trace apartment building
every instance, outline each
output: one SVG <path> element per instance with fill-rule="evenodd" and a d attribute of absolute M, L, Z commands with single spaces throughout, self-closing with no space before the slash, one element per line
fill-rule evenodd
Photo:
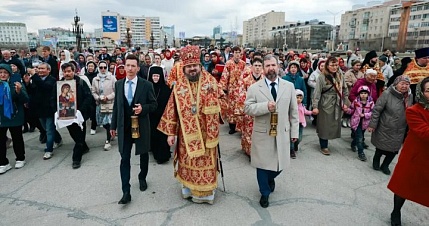
<path fill-rule="evenodd" d="M 254 46 L 261 45 L 265 41 L 270 39 L 269 34 L 273 27 L 283 26 L 285 23 L 285 12 L 276 12 L 273 10 L 269 12 L 250 19 L 243 22 L 243 44 L 249 46 Z"/>
<path fill-rule="evenodd" d="M 405 50 L 409 50 L 411 51 L 419 48 L 428 47 L 429 45 L 429 2 L 425 1 L 426 2 L 421 2 L 412 4 L 407 28 L 407 32 L 405 46 Z M 389 23 L 388 34 L 392 41 L 392 48 L 395 49 L 397 48 L 397 42 L 398 38 L 401 15 L 403 9 L 401 4 L 391 6 L 390 13 Z"/>
<path fill-rule="evenodd" d="M 348 11 L 341 15 L 341 21 L 339 35 L 339 41 L 342 42 L 346 49 L 350 49 L 353 50 L 357 48 L 368 50 L 375 50 L 379 51 L 384 47 L 391 46 L 391 41 L 388 37 L 389 22 L 390 16 L 390 9 L 393 5 L 398 4 L 401 0 L 383 1 L 374 1 L 370 2 L 366 5 L 356 5 L 352 7 L 352 10 Z"/>
<path fill-rule="evenodd" d="M 290 23 L 286 25 L 281 26 L 273 27 L 269 34 L 271 42 L 266 45 L 275 48 L 285 48 L 298 49 L 324 49 L 326 45 L 326 40 L 329 39 L 333 28 L 332 25 L 324 24 L 326 23 L 322 21 L 315 20 L 311 21 Z"/>
<path fill-rule="evenodd" d="M 28 38 L 26 24 L 22 23 L 6 22 L 0 22 L 0 46 L 27 46 L 28 44 Z"/>

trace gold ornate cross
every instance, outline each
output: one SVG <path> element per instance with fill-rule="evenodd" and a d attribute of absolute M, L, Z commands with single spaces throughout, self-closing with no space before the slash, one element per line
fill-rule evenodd
<path fill-rule="evenodd" d="M 185 93 L 189 90 L 183 87 L 182 86 L 178 92 L 178 94 L 179 94 L 183 96 L 185 95 Z"/>

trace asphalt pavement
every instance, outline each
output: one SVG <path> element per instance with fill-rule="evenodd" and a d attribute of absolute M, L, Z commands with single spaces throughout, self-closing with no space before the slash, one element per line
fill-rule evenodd
<path fill-rule="evenodd" d="M 372 145 L 365 151 L 369 161 L 361 162 L 350 148 L 350 130 L 343 128 L 342 138 L 330 141 L 329 147 L 332 152 L 330 156 L 324 156 L 319 152 L 317 135 L 311 124 L 304 130 L 303 140 L 296 158 L 291 160 L 291 166 L 276 179 L 276 191 L 270 195 L 270 206 L 265 209 L 260 207 L 259 200 L 260 196 L 256 179 L 256 171 L 250 164 L 240 146 L 240 134 L 229 135 L 227 125 L 222 125 L 220 141 L 225 178 L 226 193 L 223 191 L 221 179 L 216 193 L 214 205 L 204 204 L 196 204 L 181 198 L 180 184 L 173 176 L 172 161 L 159 166 L 151 155 L 147 180 L 149 189 L 142 193 L 138 187 L 139 158 L 132 155 L 131 189 L 132 202 L 125 206 L 116 204 L 122 196 L 119 170 L 120 156 L 117 150 L 117 140 L 113 141 L 112 151 L 103 151 L 106 131 L 98 127 L 96 136 L 87 134 L 87 142 L 91 151 L 84 155 L 81 168 L 75 170 L 71 168 L 73 143 L 66 129 L 59 130 L 64 140 L 64 145 L 54 151 L 54 157 L 49 160 L 42 160 L 44 145 L 38 142 L 38 131 L 24 134 L 27 163 L 24 168 L 11 170 L 0 176 L 0 225 L 186 225 L 342 225 L 364 225 L 385 226 L 390 225 L 390 215 L 393 205 L 393 194 L 386 187 L 390 177 L 372 169 L 372 159 L 375 149 Z M 402 225 L 415 226 L 429 225 L 429 208 L 407 201 L 402 210 Z M 13 167 L 15 163 L 14 149 L 8 149 L 8 157 Z M 370 144 L 370 134 L 366 134 L 367 143 Z M 396 157 L 391 166 L 391 171 L 397 162 Z"/>

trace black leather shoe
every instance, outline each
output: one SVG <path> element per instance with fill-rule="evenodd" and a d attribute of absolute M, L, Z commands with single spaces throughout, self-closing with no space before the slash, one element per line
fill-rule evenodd
<path fill-rule="evenodd" d="M 275 180 L 274 179 L 270 181 L 269 182 L 269 186 L 271 190 L 271 192 L 274 192 L 275 188 Z"/>
<path fill-rule="evenodd" d="M 231 129 L 230 131 L 229 129 L 229 134 L 231 135 L 236 133 L 237 131 L 235 129 Z"/>
<path fill-rule="evenodd" d="M 363 147 L 364 149 L 368 149 L 369 147 L 364 141 L 363 143 Z"/>
<path fill-rule="evenodd" d="M 147 186 L 148 188 L 146 180 L 139 180 L 140 186 L 139 187 L 141 191 L 143 191 L 147 190 Z"/>
<path fill-rule="evenodd" d="M 384 174 L 389 175 L 391 174 L 391 172 L 389 168 L 387 167 L 380 167 L 380 169 Z"/>
<path fill-rule="evenodd" d="M 130 193 L 124 193 L 122 198 L 121 199 L 118 203 L 119 204 L 126 204 L 130 202 L 131 202 L 131 197 Z"/>
<path fill-rule="evenodd" d="M 81 162 L 79 161 L 73 161 L 72 167 L 73 169 L 77 169 L 81 167 Z"/>
<path fill-rule="evenodd" d="M 260 203 L 261 207 L 266 208 L 269 206 L 268 196 L 261 196 Z"/>

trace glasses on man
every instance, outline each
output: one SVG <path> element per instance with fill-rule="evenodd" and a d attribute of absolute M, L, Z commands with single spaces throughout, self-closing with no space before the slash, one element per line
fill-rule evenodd
<path fill-rule="evenodd" d="M 11 52 L 11 54 L 16 54 L 16 52 Z"/>
<path fill-rule="evenodd" d="M 107 67 L 103 66 L 98 67 L 101 69 L 107 69 Z"/>

